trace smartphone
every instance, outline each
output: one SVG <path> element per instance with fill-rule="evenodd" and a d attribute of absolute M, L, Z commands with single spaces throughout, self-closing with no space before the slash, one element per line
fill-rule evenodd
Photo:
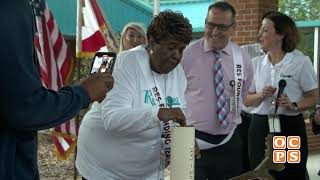
<path fill-rule="evenodd" d="M 112 52 L 96 52 L 95 57 L 94 55 L 93 61 L 91 64 L 91 68 L 90 73 L 95 73 L 99 71 L 102 72 L 104 72 L 108 70 L 112 73 L 116 58 L 116 53 Z"/>

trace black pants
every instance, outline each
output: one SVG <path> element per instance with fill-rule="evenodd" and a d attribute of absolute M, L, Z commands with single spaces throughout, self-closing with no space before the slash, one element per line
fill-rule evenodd
<path fill-rule="evenodd" d="M 243 170 L 242 163 L 243 165 L 242 150 L 242 144 L 238 128 L 237 128 L 234 133 L 232 137 L 228 142 L 223 145 L 211 149 L 205 150 L 200 150 L 201 158 L 195 161 L 195 180 L 225 180 L 232 177 L 242 174 Z M 209 136 L 211 139 L 210 143 L 213 143 L 214 139 L 219 139 L 217 143 L 224 139 L 225 136 L 215 136 L 200 132 L 203 136 Z M 199 138 L 199 130 L 196 133 L 196 137 Z"/>
<path fill-rule="evenodd" d="M 248 113 L 244 111 L 242 111 L 241 114 L 242 122 L 239 126 L 239 134 L 243 144 L 243 164 L 244 172 L 246 172 L 250 170 L 250 164 L 248 152 L 248 132 L 250 124 L 252 118 L 252 114 Z"/>
<path fill-rule="evenodd" d="M 279 117 L 280 119 L 281 133 L 275 135 L 290 136 L 300 136 L 301 142 L 301 146 L 300 150 L 301 154 L 301 162 L 297 164 L 293 164 L 285 163 L 285 170 L 278 172 L 272 172 L 272 175 L 278 180 L 286 180 L 286 179 L 290 180 L 295 179 L 300 180 L 304 180 L 306 176 L 306 167 L 308 152 L 308 147 L 306 129 L 304 119 L 301 114 L 297 116 L 288 116 L 280 115 Z M 265 143 L 265 139 L 269 132 L 268 120 L 268 116 L 262 115 L 253 114 L 252 120 L 249 129 L 249 151 L 250 165 L 252 169 L 258 166 L 264 158 L 265 148 L 266 148 Z"/>

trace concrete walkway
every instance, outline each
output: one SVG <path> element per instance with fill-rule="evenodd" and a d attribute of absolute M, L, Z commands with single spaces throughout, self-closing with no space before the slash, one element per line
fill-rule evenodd
<path fill-rule="evenodd" d="M 320 169 L 320 151 L 316 152 L 309 153 L 308 159 L 307 166 L 308 171 L 310 180 L 320 180 L 320 175 L 319 177 L 318 173 Z M 170 180 L 170 176 L 169 178 L 170 173 L 169 170 L 166 169 L 165 174 L 165 180 Z"/>
<path fill-rule="evenodd" d="M 307 166 L 308 171 L 310 180 L 320 180 L 320 175 L 319 177 L 318 173 L 320 169 L 320 151 L 317 152 L 309 153 L 308 159 Z"/>

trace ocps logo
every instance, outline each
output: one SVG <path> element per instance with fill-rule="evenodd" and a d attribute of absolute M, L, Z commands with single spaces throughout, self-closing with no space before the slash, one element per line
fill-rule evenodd
<path fill-rule="evenodd" d="M 281 136 L 274 136 L 273 139 L 273 162 L 276 163 L 283 163 L 287 162 L 290 163 L 300 163 L 301 157 L 300 149 L 301 145 L 300 137 L 298 136 L 287 136 L 289 137 Z M 288 149 L 286 152 L 286 148 Z"/>

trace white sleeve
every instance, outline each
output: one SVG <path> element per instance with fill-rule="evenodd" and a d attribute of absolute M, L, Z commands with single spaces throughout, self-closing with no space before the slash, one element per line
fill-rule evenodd
<path fill-rule="evenodd" d="M 261 63 L 262 59 L 262 56 L 258 56 L 260 57 L 256 57 L 252 59 L 253 74 L 251 75 L 253 76 L 251 86 L 249 88 L 249 92 L 252 93 L 256 93 L 256 84 L 255 86 L 256 80 L 256 72 L 258 68 L 259 60 Z"/>
<path fill-rule="evenodd" d="M 244 61 L 245 75 L 245 80 L 243 84 L 242 95 L 242 99 L 246 99 L 245 98 L 249 91 L 253 81 L 253 76 L 254 72 L 253 67 L 252 58 L 249 57 L 248 53 L 247 53 L 244 51 L 242 51 L 243 61 Z"/>
<path fill-rule="evenodd" d="M 250 87 L 249 90 L 250 93 L 256 93 L 255 81 L 256 80 L 252 79 L 252 82 Z"/>
<path fill-rule="evenodd" d="M 259 56 L 263 53 L 263 52 L 260 46 L 260 43 L 256 43 L 252 44 L 242 45 L 241 48 L 245 50 L 250 56 L 252 58 Z"/>
<path fill-rule="evenodd" d="M 309 57 L 305 56 L 306 58 L 305 63 L 304 63 L 300 72 L 300 85 L 303 91 L 304 92 L 316 89 L 318 86 L 317 76 L 312 65 L 311 61 Z"/>
<path fill-rule="evenodd" d="M 106 131 L 111 131 L 118 134 L 124 136 L 133 134 L 149 129 L 159 126 L 160 128 L 160 122 L 157 115 L 159 108 L 144 107 L 146 108 L 133 107 L 133 102 L 134 98 L 138 92 L 137 81 L 140 81 L 137 78 L 137 68 L 139 68 L 139 64 L 137 64 L 138 59 L 135 58 L 135 56 L 128 56 L 124 55 L 124 56 L 118 58 L 113 74 L 114 80 L 115 81 L 113 89 L 107 94 L 107 96 L 102 103 L 102 118 L 104 122 L 104 127 Z"/>

